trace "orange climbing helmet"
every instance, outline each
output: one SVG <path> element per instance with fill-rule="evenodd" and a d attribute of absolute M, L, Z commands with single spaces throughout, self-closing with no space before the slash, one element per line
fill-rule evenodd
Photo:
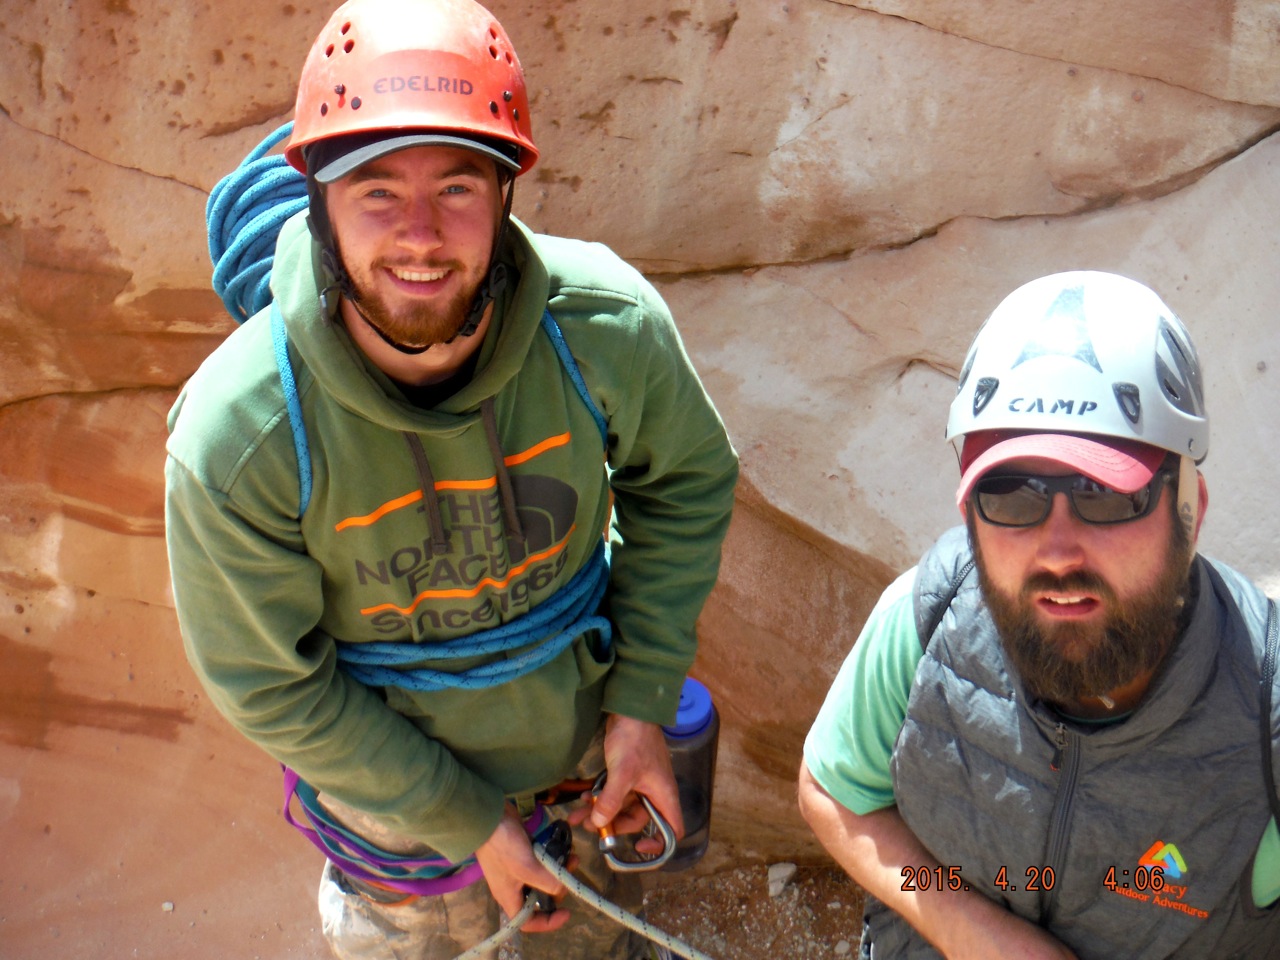
<path fill-rule="evenodd" d="M 482 152 L 518 175 L 532 168 L 539 154 L 532 138 L 528 97 L 522 70 L 506 31 L 491 13 L 473 0 L 350 0 L 336 10 L 312 47 L 302 71 L 296 103 L 293 134 L 284 154 L 289 164 L 307 174 L 309 147 L 339 137 L 341 145 L 326 143 L 321 167 L 311 171 L 312 176 L 328 183 L 376 157 L 411 146 L 438 144 L 458 146 Z"/>

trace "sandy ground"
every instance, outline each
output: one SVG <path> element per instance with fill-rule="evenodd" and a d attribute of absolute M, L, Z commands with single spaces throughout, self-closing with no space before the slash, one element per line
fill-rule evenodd
<path fill-rule="evenodd" d="M 765 866 L 738 868 L 669 884 L 650 891 L 646 899 L 647 919 L 656 926 L 718 960 L 814 960 L 855 956 L 861 926 L 861 890 L 839 870 L 829 867 L 801 867 L 778 896 L 770 896 Z"/>
<path fill-rule="evenodd" d="M 821 960 L 847 958 L 854 960 L 861 926 L 861 891 L 841 872 L 831 867 L 799 867 L 783 889 L 771 894 L 766 866 L 732 868 L 701 876 L 659 875 L 647 879 L 646 919 L 658 928 L 715 960 Z M 498 960 L 519 960 L 515 950 L 504 944 Z"/>

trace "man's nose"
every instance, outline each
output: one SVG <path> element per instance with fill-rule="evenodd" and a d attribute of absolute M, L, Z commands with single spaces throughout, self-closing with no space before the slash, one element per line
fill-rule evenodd
<path fill-rule="evenodd" d="M 421 200 L 412 204 L 406 209 L 404 218 L 397 234 L 397 241 L 403 246 L 417 250 L 432 250 L 441 246 L 443 241 L 438 212 L 431 203 L 425 200 Z"/>
<path fill-rule="evenodd" d="M 1052 496 L 1050 512 L 1038 529 L 1037 560 L 1046 569 L 1056 573 L 1062 573 L 1080 566 L 1084 558 L 1081 536 L 1083 523 L 1076 515 L 1065 492 L 1055 492 Z"/>

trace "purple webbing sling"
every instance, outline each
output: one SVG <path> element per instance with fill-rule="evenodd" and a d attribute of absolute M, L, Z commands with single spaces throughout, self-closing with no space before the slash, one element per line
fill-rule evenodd
<path fill-rule="evenodd" d="M 284 774 L 284 791 L 283 818 L 347 875 L 406 893 L 421 896 L 434 896 L 456 891 L 473 883 L 483 875 L 479 864 L 472 858 L 455 865 L 443 857 L 413 858 L 388 854 L 329 823 L 310 806 L 299 793 L 299 785 L 303 784 L 306 793 L 312 793 L 294 770 L 282 766 Z M 538 806 L 535 813 L 523 825 L 532 838 L 545 828 L 547 818 L 544 807 Z M 296 819 L 291 812 L 291 803 L 296 794 L 311 827 Z M 433 876 L 421 876 L 422 872 L 437 874 Z"/>

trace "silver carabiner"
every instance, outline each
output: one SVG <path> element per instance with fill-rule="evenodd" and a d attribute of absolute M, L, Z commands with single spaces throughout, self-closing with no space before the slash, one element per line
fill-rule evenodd
<path fill-rule="evenodd" d="M 674 830 L 656 809 L 646 795 L 637 794 L 651 820 L 642 833 L 646 836 L 661 835 L 664 845 L 661 853 L 646 859 L 634 861 L 620 859 L 615 852 L 619 845 L 619 839 L 608 825 L 599 829 L 599 848 L 603 854 L 603 859 L 614 872 L 627 873 L 650 871 L 659 869 L 674 855 L 677 842 Z M 601 773 L 591 791 L 593 799 L 603 787 L 607 773 Z"/>

